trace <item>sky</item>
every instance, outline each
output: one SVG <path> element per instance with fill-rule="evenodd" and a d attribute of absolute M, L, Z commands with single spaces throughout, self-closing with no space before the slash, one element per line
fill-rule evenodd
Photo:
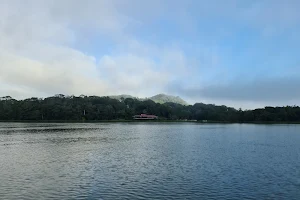
<path fill-rule="evenodd" d="M 75 95 L 95 95 L 100 96 L 126 94 L 141 97 L 148 97 L 160 93 L 164 93 L 181 97 L 191 104 L 198 102 L 209 103 L 247 109 L 268 106 L 300 105 L 300 99 L 300 1 L 296 0 L 184 0 L 25 0 L 0 0 L 0 96 L 11 96 L 17 99 L 52 96 L 56 94 Z"/>

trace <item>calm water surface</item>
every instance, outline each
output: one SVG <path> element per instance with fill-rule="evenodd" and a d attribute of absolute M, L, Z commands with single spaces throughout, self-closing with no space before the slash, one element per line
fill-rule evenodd
<path fill-rule="evenodd" d="M 300 125 L 243 125 L 233 124 L 229 125 L 215 124 L 204 125 L 191 123 L 111 123 L 89 124 L 40 124 L 0 123 L 0 199 L 296 199 L 300 199 Z"/>

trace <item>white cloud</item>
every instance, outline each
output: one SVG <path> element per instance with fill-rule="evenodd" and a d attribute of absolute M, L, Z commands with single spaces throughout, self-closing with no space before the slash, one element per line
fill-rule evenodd
<path fill-rule="evenodd" d="M 236 0 L 231 0 L 221 5 L 220 1 L 176 1 L 168 0 L 164 1 L 156 0 L 151 1 L 131 0 L 54 0 L 50 1 L 34 0 L 0 0 L 0 96 L 10 95 L 16 98 L 23 98 L 33 96 L 47 96 L 59 93 L 69 94 L 106 95 L 124 93 L 142 96 L 147 96 L 157 93 L 165 92 L 169 82 L 185 79 L 195 84 L 195 80 L 200 81 L 214 77 L 218 73 L 225 76 L 226 69 L 221 70 L 222 60 L 212 52 L 204 46 L 193 46 L 192 51 L 200 52 L 198 56 L 200 61 L 192 61 L 191 56 L 174 43 L 159 44 L 139 39 L 135 34 L 139 30 L 146 27 L 152 22 L 161 18 L 179 26 L 178 30 L 190 31 L 197 35 L 211 20 L 212 26 L 219 20 L 229 21 L 247 26 L 254 26 L 262 31 L 269 30 L 278 30 L 287 27 L 293 27 L 299 23 L 300 16 L 297 11 L 296 1 L 285 2 L 276 0 L 270 6 L 270 1 L 249 5 L 242 4 Z M 104 40 L 111 40 L 113 44 L 103 55 L 90 55 L 79 49 L 81 40 L 100 37 Z M 209 70 L 195 68 L 199 63 L 215 69 Z M 219 30 L 225 27 L 221 27 L 212 30 Z M 196 74 L 197 69 L 202 74 Z M 187 39 L 189 34 L 184 35 Z"/>
<path fill-rule="evenodd" d="M 32 96 L 47 96 L 59 93 L 69 94 L 106 95 L 122 93 L 144 96 L 162 92 L 169 79 L 180 69 L 184 68 L 185 60 L 183 53 L 179 49 L 167 48 L 161 49 L 157 46 L 138 42 L 129 36 L 125 29 L 131 25 L 135 26 L 139 22 L 126 15 L 132 8 L 117 0 L 112 1 L 106 0 L 72 1 L 68 0 L 56 1 L 40 1 L 34 0 L 25 2 L 16 0 L 5 0 L 0 3 L 0 86 L 1 84 L 0 95 L 10 95 L 16 98 L 24 98 Z M 112 38 L 118 42 L 122 39 L 131 38 L 120 43 L 117 47 L 115 53 L 98 57 L 91 56 L 70 47 L 74 43 L 80 42 L 77 34 L 89 36 L 89 33 L 95 34 L 100 33 Z M 136 5 L 141 6 L 146 10 L 146 6 L 136 2 Z M 169 66 L 173 68 L 172 72 L 168 72 Z M 121 9 L 123 5 L 127 10 Z M 141 15 L 138 11 L 135 15 Z M 156 56 L 160 60 L 155 60 Z M 146 4 L 149 6 L 155 4 Z"/>
<path fill-rule="evenodd" d="M 64 21 L 57 21 L 49 15 L 50 10 L 43 4 L 39 5 L 38 1 L 32 1 L 30 5 L 25 4 L 20 1 L 2 1 L 0 8 L 0 17 L 1 21 L 0 26 L 0 73 L 1 95 L 11 95 L 17 98 L 23 98 L 31 96 L 43 96 L 52 95 L 58 93 L 75 94 L 86 93 L 88 94 L 106 92 L 108 87 L 100 80 L 95 76 L 98 72 L 96 68 L 95 58 L 84 54 L 77 50 L 69 48 L 65 45 L 75 40 L 74 34 Z M 94 89 L 89 85 L 98 85 Z"/>
<path fill-rule="evenodd" d="M 107 92 L 107 87 L 104 82 L 97 78 L 97 73 L 98 73 L 95 62 L 92 58 L 71 50 L 67 51 L 65 55 L 62 48 L 54 48 L 48 51 L 53 53 L 48 57 L 59 57 L 60 55 L 65 56 L 61 59 L 52 61 L 38 61 L 36 60 L 14 55 L 1 53 L 0 57 L 1 63 L 1 74 L 0 78 L 1 82 L 9 85 L 14 88 L 15 91 L 18 91 L 18 88 L 29 88 L 39 94 L 42 93 L 49 95 L 58 93 L 73 94 L 79 94 L 83 93 L 90 94 L 96 93 L 97 94 Z M 91 87 L 92 84 L 96 87 Z"/>
<path fill-rule="evenodd" d="M 160 69 L 156 69 L 157 64 L 153 62 L 150 58 L 145 57 L 141 57 L 131 54 L 115 56 L 104 56 L 100 61 L 100 70 L 104 72 L 106 77 L 109 77 L 107 81 L 112 87 L 112 90 L 116 93 L 123 93 L 136 95 L 141 96 L 145 96 L 150 94 L 154 94 L 160 92 L 167 83 L 169 78 L 169 74 L 161 68 Z"/>

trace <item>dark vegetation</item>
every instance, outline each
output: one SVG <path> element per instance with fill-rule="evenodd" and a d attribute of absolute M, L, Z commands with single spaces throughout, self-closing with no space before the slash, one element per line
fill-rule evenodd
<path fill-rule="evenodd" d="M 158 115 L 160 120 L 196 120 L 200 121 L 207 120 L 210 122 L 283 122 L 300 122 L 300 108 L 297 106 L 275 107 L 266 107 L 261 109 L 249 110 L 238 110 L 229 107 L 210 104 L 197 103 L 193 105 L 182 105 L 174 103 L 168 103 L 160 104 L 150 100 L 141 101 L 133 98 L 122 99 L 118 100 L 107 97 L 87 96 L 65 96 L 61 94 L 44 99 L 33 98 L 22 100 L 16 100 L 8 96 L 0 98 L 0 121 L 36 120 L 40 121 L 61 120 L 75 121 L 88 120 L 131 120 L 133 115 L 142 113 Z"/>

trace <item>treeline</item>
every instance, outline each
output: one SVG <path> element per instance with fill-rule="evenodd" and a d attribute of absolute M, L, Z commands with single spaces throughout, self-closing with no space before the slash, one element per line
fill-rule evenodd
<path fill-rule="evenodd" d="M 43 99 L 37 98 L 31 98 L 23 100 L 16 100 L 9 96 L 0 98 L 0 120 L 4 121 L 9 120 L 36 120 L 40 121 L 57 120 L 124 120 L 131 120 L 133 115 L 144 113 L 156 115 L 161 119 L 166 120 L 203 120 L 221 122 L 295 122 L 300 121 L 300 108 L 297 106 L 275 107 L 266 107 L 261 109 L 249 110 L 239 110 L 229 107 L 210 104 L 197 103 L 193 105 L 186 106 L 173 103 L 166 103 L 162 104 L 156 103 L 151 100 L 140 101 L 136 99 L 130 98 L 118 100 L 107 97 L 89 96 L 65 96 L 61 94 Z"/>

